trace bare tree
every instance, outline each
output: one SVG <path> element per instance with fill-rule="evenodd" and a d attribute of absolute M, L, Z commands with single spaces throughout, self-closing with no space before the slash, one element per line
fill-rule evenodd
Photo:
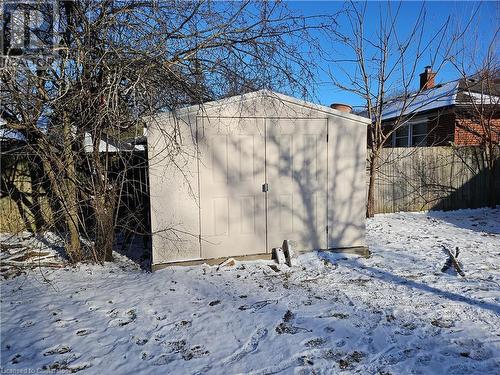
<path fill-rule="evenodd" d="M 482 155 L 480 169 L 485 168 L 488 176 L 488 189 L 489 193 L 488 200 L 489 206 L 495 208 L 497 201 L 495 185 L 495 173 L 500 155 L 499 149 L 500 139 L 500 63 L 498 55 L 498 38 L 500 27 L 493 31 L 492 39 L 488 39 L 478 33 L 469 33 L 466 44 L 465 40 L 452 62 L 461 77 L 457 96 L 456 125 L 458 130 L 469 144 L 478 144 Z M 479 49 L 480 43 L 487 43 L 486 53 L 481 54 Z M 461 145 L 455 140 L 456 146 Z"/>
<path fill-rule="evenodd" d="M 375 184 L 381 161 L 380 156 L 382 148 L 390 141 L 393 134 L 412 119 L 420 108 L 419 103 L 421 93 L 426 89 L 426 85 L 418 89 L 414 89 L 414 83 L 422 66 L 432 65 L 435 73 L 439 72 L 446 63 L 458 34 L 451 38 L 449 18 L 436 28 L 429 28 L 425 3 L 423 4 L 407 32 L 401 32 L 403 22 L 407 27 L 409 20 L 401 15 L 403 3 L 393 3 L 379 4 L 377 25 L 375 30 L 367 30 L 367 17 L 373 15 L 368 13 L 368 3 L 351 3 L 346 4 L 345 17 L 345 27 L 332 32 L 333 42 L 342 46 L 332 61 L 333 68 L 329 75 L 336 86 L 355 94 L 364 100 L 367 116 L 373 120 L 368 130 L 368 163 L 369 177 L 366 216 L 371 218 L 374 214 L 374 199 Z M 383 123 L 385 107 L 391 98 L 397 102 L 396 114 L 388 127 Z"/>
<path fill-rule="evenodd" d="M 16 132 L 24 141 L 29 154 L 35 155 L 28 164 L 32 168 L 40 168 L 44 171 L 37 179 L 50 199 L 51 215 L 39 230 L 55 230 L 68 237 L 66 251 L 73 263 L 87 258 L 99 262 L 111 259 L 115 229 L 120 225 L 127 225 L 117 213 L 121 200 L 121 192 L 135 147 L 124 141 L 143 135 L 144 118 L 158 112 L 254 89 L 266 88 L 306 95 L 310 92 L 314 71 L 314 61 L 308 59 L 308 46 L 312 49 L 315 42 L 309 31 L 323 26 L 321 17 L 306 17 L 295 14 L 280 2 L 144 1 L 79 0 L 53 2 L 58 5 L 54 24 L 59 38 L 52 61 L 38 67 L 34 59 L 14 55 L 10 49 L 1 61 L 2 100 L 1 116 L 5 121 L 4 127 Z M 175 133 L 168 135 L 166 156 L 181 152 Z M 112 165 L 118 163 L 122 167 L 112 174 Z M 129 212 L 134 213 L 134 207 L 129 207 Z"/>

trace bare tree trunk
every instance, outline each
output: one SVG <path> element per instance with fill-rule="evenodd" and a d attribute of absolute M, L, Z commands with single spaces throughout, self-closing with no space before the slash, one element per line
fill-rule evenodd
<path fill-rule="evenodd" d="M 377 154 L 370 150 L 369 159 L 369 180 L 367 200 L 366 209 L 366 217 L 369 218 L 373 217 L 375 213 L 375 194 L 374 196 L 375 188 L 376 170 Z"/>
<path fill-rule="evenodd" d="M 113 189 L 101 193 L 96 197 L 94 210 L 96 223 L 95 222 L 96 229 L 95 254 L 103 255 L 104 259 L 99 259 L 99 261 L 112 261 L 112 254 L 115 235 L 114 211 L 116 204 L 116 195 Z"/>
<path fill-rule="evenodd" d="M 78 202 L 76 180 L 77 182 L 76 170 L 72 146 L 72 136 L 68 113 L 64 111 L 63 118 L 64 146 L 64 160 L 66 164 L 65 183 L 65 202 L 66 206 L 65 212 L 66 222 L 68 229 L 70 240 L 68 252 L 75 263 L 81 260 L 81 247 L 78 223 Z"/>

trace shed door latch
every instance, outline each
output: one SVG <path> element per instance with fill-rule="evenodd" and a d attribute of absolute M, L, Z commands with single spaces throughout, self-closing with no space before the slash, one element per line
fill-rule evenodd
<path fill-rule="evenodd" d="M 268 183 L 264 183 L 263 185 L 262 183 L 262 192 L 268 192 L 269 190 L 269 188 Z"/>

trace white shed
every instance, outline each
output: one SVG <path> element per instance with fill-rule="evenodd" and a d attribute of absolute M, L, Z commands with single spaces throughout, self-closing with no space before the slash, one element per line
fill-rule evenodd
<path fill-rule="evenodd" d="M 158 114 L 148 125 L 148 142 L 152 237 L 152 269 L 158 269 L 163 264 L 236 256 L 271 254 L 271 248 L 280 246 L 285 239 L 290 240 L 295 251 L 358 247 L 365 247 L 365 172 L 367 119 L 269 91 L 259 91 L 183 109 L 173 113 Z M 181 153 L 177 152 L 170 147 L 173 142 L 179 142 Z"/>

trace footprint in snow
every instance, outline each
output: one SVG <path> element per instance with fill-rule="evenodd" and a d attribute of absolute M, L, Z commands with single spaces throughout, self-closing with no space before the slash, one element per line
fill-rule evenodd
<path fill-rule="evenodd" d="M 209 351 L 204 349 L 204 347 L 197 345 L 190 348 L 186 348 L 186 340 L 181 340 L 177 341 L 173 341 L 160 344 L 166 348 L 167 352 L 163 354 L 162 358 L 170 360 L 170 359 L 175 358 L 173 355 L 180 353 L 182 358 L 187 361 L 196 358 L 200 358 L 208 355 Z"/>
<path fill-rule="evenodd" d="M 204 349 L 204 347 L 196 345 L 182 353 L 182 358 L 186 361 L 188 361 L 194 358 L 200 358 L 209 355 L 209 351 Z"/>
<path fill-rule="evenodd" d="M 493 357 L 493 353 L 491 349 L 487 347 L 480 341 L 476 339 L 470 338 L 458 338 L 451 341 L 459 348 L 456 349 L 462 357 L 470 358 L 476 361 L 484 361 L 489 359 Z"/>
<path fill-rule="evenodd" d="M 125 313 L 125 317 L 111 320 L 108 325 L 111 327 L 122 326 L 128 325 L 136 320 L 137 316 L 135 312 L 135 310 L 131 309 Z"/>
<path fill-rule="evenodd" d="M 341 347 L 345 346 L 346 345 L 346 341 L 342 339 L 341 339 L 337 341 L 335 345 L 335 346 L 340 348 Z"/>
<path fill-rule="evenodd" d="M 277 301 L 272 301 L 264 300 L 266 301 L 261 301 L 251 304 L 247 305 L 243 305 L 238 308 L 239 310 L 243 311 L 251 309 L 251 310 L 255 311 L 259 310 L 272 303 L 277 303 Z"/>
<path fill-rule="evenodd" d="M 292 335 L 296 334 L 301 331 L 306 332 L 313 332 L 309 330 L 301 327 L 292 326 L 291 324 L 281 322 L 275 329 L 275 331 L 279 334 L 292 334 Z"/>
<path fill-rule="evenodd" d="M 498 363 L 495 361 L 488 361 L 486 362 L 476 362 L 470 363 L 472 362 L 465 363 L 455 364 L 451 366 L 447 369 L 446 374 L 457 375 L 461 374 L 466 375 L 478 373 L 489 374 L 498 374 Z"/>
<path fill-rule="evenodd" d="M 415 359 L 415 363 L 419 365 L 426 366 L 430 363 L 432 359 L 432 355 L 430 354 L 421 354 L 423 355 L 418 355 Z"/>
<path fill-rule="evenodd" d="M 42 366 L 42 370 L 53 372 L 75 373 L 88 368 L 92 367 L 91 363 L 84 362 L 79 364 L 74 364 L 70 366 L 67 364 L 74 360 L 74 358 L 65 360 L 57 361 L 49 365 Z"/>
<path fill-rule="evenodd" d="M 185 349 L 186 343 L 186 341 L 184 340 L 178 340 L 180 341 L 175 341 L 164 343 L 165 344 L 161 343 L 166 347 L 168 353 L 177 353 Z"/>
<path fill-rule="evenodd" d="M 279 334 L 295 334 L 301 331 L 312 332 L 309 330 L 304 328 L 298 327 L 292 325 L 291 322 L 295 317 L 295 313 L 294 315 L 290 310 L 287 310 L 283 317 L 283 322 L 278 325 L 275 329 L 275 331 Z"/>
<path fill-rule="evenodd" d="M 153 357 L 150 353 L 143 351 L 145 352 L 141 352 L 141 359 L 144 360 L 149 360 Z"/>
<path fill-rule="evenodd" d="M 148 339 L 146 338 L 134 337 L 134 340 L 135 344 L 141 346 L 145 345 L 148 341 Z"/>
<path fill-rule="evenodd" d="M 34 325 L 35 323 L 34 321 L 28 320 L 27 321 L 23 321 L 21 324 L 22 329 L 23 328 L 26 328 Z"/>
<path fill-rule="evenodd" d="M 410 336 L 414 334 L 414 330 L 415 330 L 417 326 L 412 322 L 406 322 L 398 326 L 394 331 L 394 335 Z"/>
<path fill-rule="evenodd" d="M 191 327 L 192 323 L 191 321 L 184 320 L 178 321 L 180 322 L 175 323 L 174 328 L 175 330 L 179 330 L 184 329 Z"/>
<path fill-rule="evenodd" d="M 311 358 L 307 355 L 302 355 L 304 356 L 301 356 L 297 359 L 299 366 L 310 366 L 314 365 L 313 359 Z"/>
<path fill-rule="evenodd" d="M 108 316 L 112 318 L 113 318 L 117 317 L 119 313 L 116 309 L 113 309 L 109 311 L 105 314 Z"/>
<path fill-rule="evenodd" d="M 267 328 L 258 328 L 253 334 L 247 342 L 240 348 L 233 353 L 233 354 L 222 361 L 222 365 L 225 366 L 239 361 L 246 356 L 251 353 L 255 352 L 261 340 L 265 338 L 268 332 Z"/>
<path fill-rule="evenodd" d="M 57 346 L 52 348 L 46 351 L 43 355 L 46 356 L 58 354 L 64 354 L 72 351 L 71 347 L 68 345 L 59 345 Z"/>
<path fill-rule="evenodd" d="M 162 354 L 158 356 L 153 360 L 152 364 L 156 366 L 160 366 L 168 364 L 172 362 L 176 359 L 174 354 Z"/>
<path fill-rule="evenodd" d="M 129 324 L 131 321 L 126 319 L 118 318 L 120 319 L 115 319 L 111 320 L 108 324 L 109 327 L 121 327 Z"/>
<path fill-rule="evenodd" d="M 57 320 L 55 321 L 55 325 L 59 328 L 65 328 L 69 326 L 69 325 L 73 323 L 77 323 L 79 321 L 76 319 L 71 319 L 67 320 Z"/>
<path fill-rule="evenodd" d="M 365 356 L 364 352 L 354 351 L 345 357 L 339 360 L 338 363 L 340 369 L 342 370 L 353 369 L 357 363 L 361 362 Z"/>
<path fill-rule="evenodd" d="M 347 314 L 336 312 L 331 312 L 329 313 L 323 314 L 318 316 L 318 318 L 330 318 L 343 319 L 347 319 L 349 316 L 349 314 Z"/>
<path fill-rule="evenodd" d="M 436 327 L 443 328 L 452 328 L 455 324 L 453 320 L 449 319 L 438 318 L 431 321 L 431 324 Z"/>
<path fill-rule="evenodd" d="M 323 346 L 327 341 L 327 339 L 325 338 L 319 337 L 317 338 L 311 339 L 305 342 L 304 345 L 305 346 L 308 348 L 317 348 Z"/>
<path fill-rule="evenodd" d="M 86 336 L 95 331 L 88 329 L 82 329 L 75 332 L 77 333 L 74 333 L 78 336 Z"/>
<path fill-rule="evenodd" d="M 415 356 L 417 352 L 415 349 L 407 348 L 409 349 L 405 349 L 394 352 L 390 352 L 393 350 L 390 350 L 383 355 L 380 359 L 381 362 L 385 364 L 392 365 L 399 363 Z M 396 349 L 394 346 L 392 349 Z"/>

